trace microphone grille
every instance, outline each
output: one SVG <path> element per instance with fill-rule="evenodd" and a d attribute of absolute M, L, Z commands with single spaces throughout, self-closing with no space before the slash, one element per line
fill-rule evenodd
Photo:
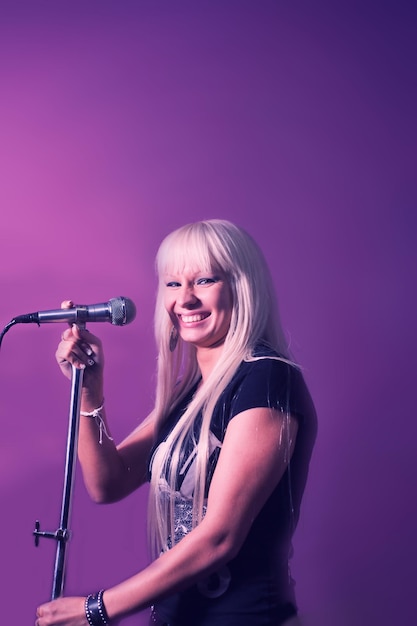
<path fill-rule="evenodd" d="M 132 300 L 128 298 L 122 297 L 117 297 L 109 300 L 110 309 L 111 313 L 111 324 L 121 326 L 128 324 L 134 320 L 136 316 L 136 307 Z"/>

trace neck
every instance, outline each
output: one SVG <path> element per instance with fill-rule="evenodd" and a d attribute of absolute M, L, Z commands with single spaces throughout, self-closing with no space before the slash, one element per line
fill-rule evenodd
<path fill-rule="evenodd" d="M 222 344 L 214 348 L 198 348 L 196 356 L 197 356 L 197 360 L 202 377 L 202 382 L 207 380 L 218 361 L 220 357 L 223 350 L 223 344 Z"/>

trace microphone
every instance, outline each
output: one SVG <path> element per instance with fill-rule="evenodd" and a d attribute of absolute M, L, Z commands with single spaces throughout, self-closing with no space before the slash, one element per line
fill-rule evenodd
<path fill-rule="evenodd" d="M 92 305 L 76 305 L 72 308 L 41 311 L 18 316 L 13 319 L 11 323 L 37 323 L 39 326 L 41 323 L 64 322 L 70 323 L 103 322 L 107 321 L 116 326 L 123 326 L 133 321 L 136 316 L 136 307 L 131 299 L 123 297 L 118 297 L 110 299 L 107 303 L 94 304 Z"/>

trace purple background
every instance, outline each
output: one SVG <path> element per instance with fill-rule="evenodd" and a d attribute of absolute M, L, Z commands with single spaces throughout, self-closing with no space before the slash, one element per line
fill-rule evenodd
<path fill-rule="evenodd" d="M 296 356 L 303 365 L 319 412 L 320 429 L 295 546 L 293 568 L 301 611 L 306 626 L 356 626 L 413 623 L 415 616 L 417 426 L 412 391 L 416 383 L 416 85 L 415 4 L 410 2 L 194 1 L 2 1 L 0 9 L 0 295 L 1 326 L 17 314 L 58 307 L 65 297 L 80 303 L 102 302 L 119 295 L 131 296 L 139 309 L 135 323 L 123 329 L 103 324 L 90 329 L 104 337 L 107 357 L 107 403 L 116 439 L 125 436 L 152 406 L 155 364 L 152 324 L 155 286 L 153 258 L 163 235 L 186 222 L 213 217 L 229 218 L 249 230 L 261 244 L 275 276 L 283 319 Z M 70 388 L 55 366 L 54 351 L 62 326 L 15 326 L 5 337 L 0 355 L 1 414 L 0 463 L 2 624 L 32 624 L 37 605 L 50 597 L 55 544 L 44 539 L 36 550 L 31 535 L 37 517 L 45 530 L 56 530 L 60 510 Z M 98 507 L 89 502 L 77 470 L 65 594 L 86 593 L 121 580 L 146 563 L 145 532 L 146 494 L 135 494 L 120 504 Z M 136 616 L 123 623 L 144 624 L 144 618 Z"/>

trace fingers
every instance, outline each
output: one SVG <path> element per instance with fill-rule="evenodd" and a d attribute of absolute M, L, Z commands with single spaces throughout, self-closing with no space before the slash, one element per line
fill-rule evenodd
<path fill-rule="evenodd" d="M 104 362 L 101 340 L 86 329 L 81 327 L 76 324 L 72 324 L 61 334 L 61 341 L 58 346 L 55 356 L 58 363 L 65 376 L 71 378 L 71 366 L 81 369 L 85 369 L 89 372 L 88 379 L 90 382 L 100 378 Z M 61 308 L 67 309 L 75 307 L 72 300 L 66 300 L 61 303 Z"/>
<path fill-rule="evenodd" d="M 70 330 L 63 333 L 61 337 L 62 340 L 69 340 L 73 335 L 79 340 L 81 339 L 80 332 L 83 329 L 75 323 L 69 323 Z M 64 300 L 61 304 L 61 309 L 70 309 L 74 307 L 74 304 L 72 300 Z"/>
<path fill-rule="evenodd" d="M 38 619 L 42 617 L 42 607 L 38 607 L 37 611 L 36 612 L 36 618 L 37 618 L 35 622 L 35 626 L 41 626 L 41 621 L 42 620 Z"/>
<path fill-rule="evenodd" d="M 70 324 L 69 328 L 64 331 L 61 336 L 61 341 L 70 341 L 74 340 L 82 342 L 83 341 L 87 341 L 94 342 L 99 344 L 100 340 L 87 330 L 74 323 L 75 324 Z"/>
<path fill-rule="evenodd" d="M 87 623 L 84 609 L 85 601 L 85 597 L 62 597 L 42 605 L 37 609 L 35 626 L 80 626 Z"/>
<path fill-rule="evenodd" d="M 81 369 L 94 366 L 98 357 L 101 345 L 98 339 L 85 330 L 81 330 L 74 325 L 62 334 L 60 343 L 57 350 L 56 355 L 57 359 L 60 364 L 67 362 Z"/>

